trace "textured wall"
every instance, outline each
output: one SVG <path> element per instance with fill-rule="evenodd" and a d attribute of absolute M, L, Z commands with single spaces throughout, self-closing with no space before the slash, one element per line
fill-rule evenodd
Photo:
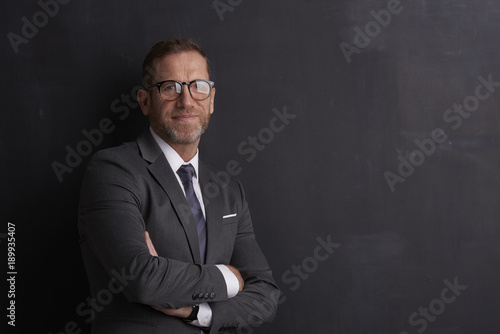
<path fill-rule="evenodd" d="M 155 42 L 172 36 L 191 37 L 199 42 L 210 56 L 217 89 L 215 112 L 200 149 L 202 157 L 225 172 L 230 170 L 245 186 L 257 234 L 283 292 L 276 322 L 255 329 L 254 333 L 302 333 L 439 334 L 498 333 L 500 261 L 498 149 L 500 85 L 499 54 L 500 3 L 490 0 L 341 0 L 267 1 L 232 0 L 116 1 L 4 1 L 1 17 L 2 102 L 0 144 L 2 163 L 2 202 L 0 236 L 2 259 L 8 260 L 7 238 L 15 237 L 15 267 L 1 270 L 10 280 L 6 286 L 4 311 L 15 300 L 16 327 L 8 326 L 13 333 L 86 333 L 88 329 L 87 283 L 79 250 L 76 219 L 79 188 L 89 156 L 97 150 L 133 139 L 148 126 L 134 98 L 140 82 L 140 68 L 144 55 Z M 15 296 L 6 296 L 14 288 Z"/>

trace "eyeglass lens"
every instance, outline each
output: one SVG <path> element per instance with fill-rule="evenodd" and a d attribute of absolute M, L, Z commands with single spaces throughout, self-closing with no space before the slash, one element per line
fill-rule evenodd
<path fill-rule="evenodd" d="M 160 92 L 163 98 L 167 100 L 174 100 L 178 98 L 182 92 L 183 88 L 183 84 L 173 81 L 169 81 L 162 84 L 160 88 Z M 209 83 L 201 80 L 197 80 L 190 83 L 189 88 L 192 97 L 197 100 L 203 100 L 207 98 L 210 94 L 211 89 Z"/>

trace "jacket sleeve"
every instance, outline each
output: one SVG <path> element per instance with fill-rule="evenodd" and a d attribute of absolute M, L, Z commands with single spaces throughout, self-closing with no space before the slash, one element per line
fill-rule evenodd
<path fill-rule="evenodd" d="M 210 333 L 217 333 L 239 329 L 259 326 L 266 322 L 272 321 L 276 313 L 280 292 L 272 276 L 271 269 L 256 240 L 248 207 L 241 184 L 237 183 L 241 194 L 242 215 L 238 222 L 237 234 L 230 263 L 241 272 L 245 282 L 244 289 L 234 297 L 228 300 L 210 303 L 213 315 L 212 320 L 212 325 Z"/>
<path fill-rule="evenodd" d="M 193 304 L 192 293 L 210 287 L 214 294 L 213 301 L 227 301 L 227 291 L 223 276 L 215 266 L 187 263 L 167 258 L 151 256 L 145 242 L 144 232 L 146 228 L 145 222 L 140 210 L 142 189 L 138 181 L 142 174 L 133 168 L 134 164 L 127 160 L 127 155 L 119 154 L 114 150 L 106 150 L 97 153 L 89 163 L 81 191 L 78 222 L 82 246 L 92 257 L 97 259 L 108 275 L 114 272 L 125 273 L 130 280 L 123 293 L 129 301 L 165 308 L 177 308 Z"/>

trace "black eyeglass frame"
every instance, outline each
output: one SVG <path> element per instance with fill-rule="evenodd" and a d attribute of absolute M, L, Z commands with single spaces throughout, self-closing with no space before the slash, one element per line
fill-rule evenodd
<path fill-rule="evenodd" d="M 157 87 L 159 93 L 161 97 L 168 101 L 175 101 L 181 96 L 184 89 L 184 85 L 188 85 L 188 90 L 190 94 L 193 99 L 199 101 L 203 101 L 210 97 L 215 84 L 213 81 L 200 79 L 197 79 L 190 82 L 182 82 L 175 80 L 167 80 L 159 82 L 156 83 L 144 89 L 149 90 L 155 87 Z M 165 83 L 167 83 L 168 82 L 172 82 L 180 84 L 181 88 L 181 92 L 180 92 L 178 97 L 172 100 L 165 99 L 161 93 L 160 87 Z M 210 87 L 210 93 L 205 98 L 201 99 L 201 100 L 194 97 L 192 93 L 190 88 L 193 83 L 198 82 L 196 81 L 200 81 L 208 83 Z"/>

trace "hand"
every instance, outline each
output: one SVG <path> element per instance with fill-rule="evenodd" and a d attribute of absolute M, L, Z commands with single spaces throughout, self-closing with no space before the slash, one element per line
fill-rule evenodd
<path fill-rule="evenodd" d="M 227 268 L 235 275 L 238 280 L 239 284 L 239 290 L 237 291 L 242 291 L 242 290 L 244 286 L 244 281 L 240 272 L 234 267 L 230 265 L 226 265 Z"/>
<path fill-rule="evenodd" d="M 146 230 L 145 233 L 145 240 L 148 247 L 149 251 L 152 256 L 158 256 L 158 255 L 151 240 L 148 232 Z"/>
<path fill-rule="evenodd" d="M 193 309 L 193 306 L 188 306 L 177 309 L 161 309 L 154 306 L 151 306 L 155 309 L 167 315 L 172 316 L 183 319 L 187 318 L 191 313 Z"/>

